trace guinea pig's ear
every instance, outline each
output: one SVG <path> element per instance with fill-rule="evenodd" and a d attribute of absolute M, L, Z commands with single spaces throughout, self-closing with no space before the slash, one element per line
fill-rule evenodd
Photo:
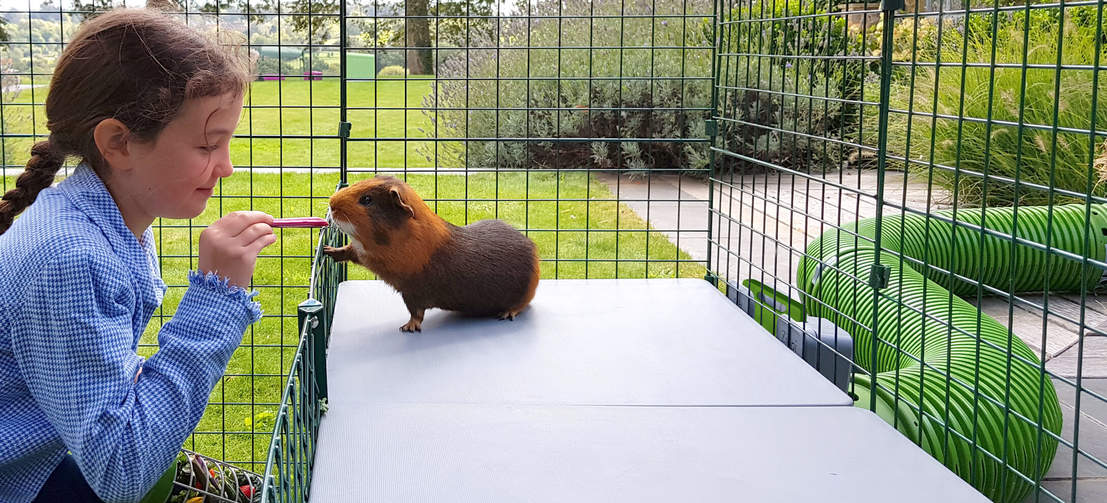
<path fill-rule="evenodd" d="M 411 218 L 415 218 L 415 213 L 413 208 L 409 205 L 404 202 L 402 196 L 397 188 L 394 187 L 389 190 L 392 196 L 397 205 L 408 212 Z"/>

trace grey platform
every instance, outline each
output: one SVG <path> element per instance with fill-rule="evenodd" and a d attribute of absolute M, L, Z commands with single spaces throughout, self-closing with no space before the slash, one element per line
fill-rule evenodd
<path fill-rule="evenodd" d="M 398 329 L 408 318 L 399 295 L 378 281 L 351 281 L 340 286 L 328 358 L 329 407 L 321 426 L 311 497 L 312 502 L 381 501 L 886 501 L 891 493 L 897 501 L 986 501 L 978 493 L 870 412 L 852 407 L 850 399 L 784 347 L 703 280 L 543 280 L 533 305 L 514 322 L 466 318 L 442 311 L 428 311 L 421 334 L 403 334 Z"/>
<path fill-rule="evenodd" d="M 652 405 L 850 405 L 851 399 L 803 362 L 702 279 L 673 280 L 562 280 L 541 282 L 533 304 L 513 321 L 467 318 L 439 310 L 428 311 L 420 334 L 403 334 L 398 329 L 410 318 L 399 295 L 384 283 L 351 281 L 340 285 L 328 357 L 331 405 L 339 408 L 345 403 L 444 403 Z"/>

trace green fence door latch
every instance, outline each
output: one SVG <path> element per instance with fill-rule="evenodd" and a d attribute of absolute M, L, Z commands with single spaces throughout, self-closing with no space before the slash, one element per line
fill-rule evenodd
<path fill-rule="evenodd" d="M 708 137 L 712 137 L 716 136 L 717 132 L 717 120 L 705 120 L 705 132 Z"/>
<path fill-rule="evenodd" d="M 890 279 L 890 267 L 880 264 L 873 264 L 870 271 L 869 284 L 872 288 L 879 290 L 887 287 Z"/>
<path fill-rule="evenodd" d="M 351 122 L 339 122 L 339 128 L 338 135 L 343 138 L 349 138 L 351 129 Z"/>

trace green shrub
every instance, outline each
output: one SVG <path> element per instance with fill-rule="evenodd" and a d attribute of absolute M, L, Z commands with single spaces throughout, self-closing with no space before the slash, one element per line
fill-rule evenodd
<path fill-rule="evenodd" d="M 848 26 L 843 16 L 819 16 L 834 9 L 828 1 L 771 0 L 753 2 L 731 10 L 723 19 L 726 27 L 721 34 L 722 59 L 719 70 L 724 86 L 719 95 L 722 116 L 726 118 L 721 125 L 723 148 L 745 157 L 798 170 L 834 168 L 851 152 L 842 142 L 856 142 L 859 137 L 860 98 L 863 82 L 869 81 L 868 87 L 877 87 L 875 65 L 860 58 L 874 51 L 880 38 Z M 755 166 L 759 163 L 739 163 L 740 166 Z"/>
<path fill-rule="evenodd" d="M 706 143 L 619 140 L 663 138 L 703 138 L 707 110 L 711 103 L 712 41 L 701 29 L 707 18 L 682 18 L 683 13 L 709 15 L 713 8 L 710 0 L 634 0 L 621 3 L 578 0 L 540 0 L 523 14 L 550 17 L 501 19 L 497 40 L 485 35 L 486 30 L 475 31 L 469 50 L 458 50 L 440 66 L 438 90 L 425 98 L 427 113 L 440 138 L 478 138 L 467 142 L 442 142 L 424 147 L 427 158 L 436 147 L 438 163 L 453 166 L 524 168 L 587 166 L 641 170 L 656 168 L 706 168 L 708 160 Z M 522 141 L 535 138 L 605 138 L 611 141 Z"/>
<path fill-rule="evenodd" d="M 910 71 L 898 73 L 892 84 L 891 108 L 901 110 L 890 115 L 889 152 L 927 163 L 933 161 L 935 167 L 913 164 L 913 169 L 932 175 L 935 183 L 955 193 L 960 203 L 975 205 L 1045 204 L 1051 201 L 1050 192 L 1026 184 L 1033 184 L 1085 194 L 1089 191 L 1096 196 L 1107 196 L 1106 173 L 1091 172 L 1107 165 L 1102 139 L 1092 136 L 1092 73 L 1087 70 L 1064 68 L 1057 72 L 1059 46 L 1062 65 L 1094 65 L 1096 38 L 1094 7 L 1068 9 L 1062 34 L 1058 9 L 1032 10 L 1028 31 L 1024 12 L 1000 13 L 992 39 L 993 13 L 972 14 L 966 22 L 950 22 L 942 27 L 940 60 L 951 65 L 914 66 L 913 89 Z M 938 62 L 938 27 L 931 22 L 920 21 L 916 61 Z M 897 38 L 896 60 L 911 61 L 911 35 Z M 1022 65 L 1025 51 L 1027 64 L 1045 66 L 1027 69 L 1024 80 L 1021 67 L 990 68 L 994 40 L 996 65 Z M 1107 130 L 1107 107 L 1100 105 L 1094 112 L 1096 130 Z M 914 110 L 907 153 L 907 108 Z M 1081 198 L 1055 194 L 1053 203 Z M 1099 103 L 1106 97 L 1104 79 L 1100 79 Z M 991 96 L 991 124 L 989 130 L 989 92 Z M 1100 62 L 1107 61 L 1107 53 L 1101 52 Z M 996 177 L 1020 181 L 1019 185 Z M 936 106 L 938 118 L 932 118 Z M 1020 133 L 1020 102 L 1022 110 Z"/>
<path fill-rule="evenodd" d="M 400 76 L 400 77 L 408 75 L 407 70 L 402 66 L 398 65 L 384 66 L 378 73 L 377 77 L 395 77 Z"/>

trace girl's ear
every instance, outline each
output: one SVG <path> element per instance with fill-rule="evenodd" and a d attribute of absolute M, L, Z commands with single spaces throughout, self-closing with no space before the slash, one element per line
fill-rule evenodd
<path fill-rule="evenodd" d="M 129 164 L 125 162 L 129 156 L 129 152 L 127 143 L 130 133 L 129 129 L 117 119 L 109 118 L 101 121 L 94 129 L 94 141 L 103 159 L 111 166 L 118 168 L 123 168 Z"/>

